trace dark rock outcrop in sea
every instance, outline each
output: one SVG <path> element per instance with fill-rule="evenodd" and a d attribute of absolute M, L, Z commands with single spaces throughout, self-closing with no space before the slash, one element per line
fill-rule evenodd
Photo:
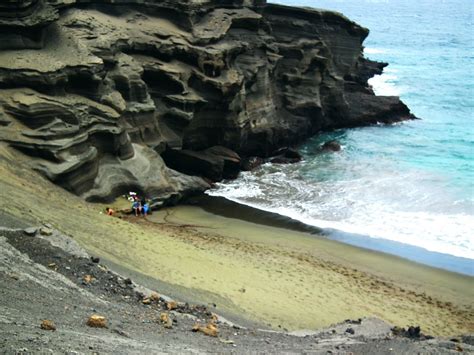
<path fill-rule="evenodd" d="M 132 188 L 153 198 L 156 206 L 210 186 L 201 178 L 176 172 L 203 175 L 215 180 L 235 175 L 235 166 L 240 157 L 222 152 L 228 148 L 244 157 L 269 155 L 280 147 L 291 146 L 322 130 L 404 120 L 413 117 L 398 97 L 376 97 L 366 81 L 375 74 L 380 74 L 386 64 L 371 62 L 363 57 L 362 44 L 369 31 L 336 12 L 268 4 L 264 0 L 204 1 L 133 0 L 123 1 L 63 0 L 16 0 L 0 4 L 0 140 L 14 147 L 28 158 L 32 167 L 68 190 L 90 200 L 107 200 Z"/>

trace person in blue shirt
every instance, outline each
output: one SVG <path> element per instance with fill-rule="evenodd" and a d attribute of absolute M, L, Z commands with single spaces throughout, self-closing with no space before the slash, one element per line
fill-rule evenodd
<path fill-rule="evenodd" d="M 150 211 L 150 206 L 146 199 L 146 197 L 142 197 L 141 202 L 141 208 L 142 206 L 141 212 L 144 217 L 146 217 L 147 216 L 149 211 Z"/>
<path fill-rule="evenodd" d="M 132 210 L 134 211 L 135 215 L 136 216 L 137 216 L 141 213 L 142 209 L 142 207 L 140 201 L 137 199 L 136 201 L 135 199 L 132 205 Z"/>
<path fill-rule="evenodd" d="M 142 205 L 142 213 L 144 217 L 146 217 L 150 209 L 149 204 L 148 202 L 144 202 L 146 203 Z"/>

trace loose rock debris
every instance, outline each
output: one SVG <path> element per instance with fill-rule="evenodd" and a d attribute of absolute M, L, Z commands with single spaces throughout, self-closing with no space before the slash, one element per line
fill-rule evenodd
<path fill-rule="evenodd" d="M 42 330 L 55 331 L 56 329 L 56 327 L 54 323 L 50 320 L 43 320 L 40 326 Z"/>
<path fill-rule="evenodd" d="M 203 326 L 198 323 L 197 323 L 193 326 L 192 331 L 195 332 L 200 332 L 206 335 L 213 337 L 217 337 L 218 335 L 218 330 L 217 326 L 213 323 L 209 323 L 205 326 Z"/>
<path fill-rule="evenodd" d="M 87 325 L 91 327 L 100 328 L 107 328 L 107 321 L 105 317 L 104 316 L 96 315 L 91 315 L 87 321 Z"/>
<path fill-rule="evenodd" d="M 173 324 L 173 322 L 169 316 L 169 314 L 164 312 L 160 314 L 160 319 L 162 324 L 163 323 L 165 328 L 170 329 L 172 328 Z"/>
<path fill-rule="evenodd" d="M 170 310 L 174 310 L 178 308 L 178 306 L 177 302 L 173 301 L 168 301 L 166 305 L 167 305 L 167 309 Z"/>
<path fill-rule="evenodd" d="M 160 299 L 160 295 L 158 293 L 154 292 L 153 291 L 149 297 L 149 299 L 153 302 L 154 302 L 158 303 Z"/>
<path fill-rule="evenodd" d="M 53 230 L 47 227 L 44 227 L 44 226 L 40 228 L 40 234 L 44 236 L 51 236 L 53 234 Z"/>
<path fill-rule="evenodd" d="M 83 279 L 84 283 L 89 284 L 95 280 L 95 278 L 91 275 L 88 274 L 84 276 Z"/>

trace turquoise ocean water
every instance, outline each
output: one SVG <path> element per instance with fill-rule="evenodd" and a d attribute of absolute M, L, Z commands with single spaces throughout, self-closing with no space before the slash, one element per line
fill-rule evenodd
<path fill-rule="evenodd" d="M 391 63 L 383 74 L 369 81 L 378 95 L 399 95 L 414 114 L 423 119 L 390 126 L 377 126 L 331 132 L 315 137 L 300 147 L 305 157 L 303 162 L 288 166 L 265 165 L 253 172 L 243 174 L 236 180 L 223 183 L 209 193 L 262 209 L 279 213 L 322 228 L 328 237 L 350 243 L 391 253 L 420 262 L 468 274 L 474 275 L 474 31 L 473 23 L 474 2 L 465 0 L 332 0 L 281 0 L 276 2 L 288 5 L 308 6 L 339 11 L 371 31 L 364 44 L 366 57 Z M 318 154 L 320 143 L 335 138 L 343 144 L 343 151 L 339 153 Z"/>

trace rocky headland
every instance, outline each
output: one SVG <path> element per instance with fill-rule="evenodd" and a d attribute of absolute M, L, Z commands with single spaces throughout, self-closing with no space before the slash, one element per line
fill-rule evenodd
<path fill-rule="evenodd" d="M 55 183 L 89 201 L 109 201 L 131 189 L 151 197 L 154 207 L 175 202 L 188 195 L 209 188 L 209 182 L 235 176 L 242 167 L 244 158 L 269 156 L 279 148 L 291 146 L 320 131 L 382 122 L 387 123 L 413 118 L 408 109 L 397 97 L 376 97 L 366 80 L 382 71 L 385 63 L 373 62 L 363 57 L 363 42 L 369 31 L 336 12 L 269 4 L 265 0 L 205 1 L 130 0 L 126 1 L 61 0 L 16 0 L 0 4 L 0 140 L 18 150 L 34 169 Z"/>

